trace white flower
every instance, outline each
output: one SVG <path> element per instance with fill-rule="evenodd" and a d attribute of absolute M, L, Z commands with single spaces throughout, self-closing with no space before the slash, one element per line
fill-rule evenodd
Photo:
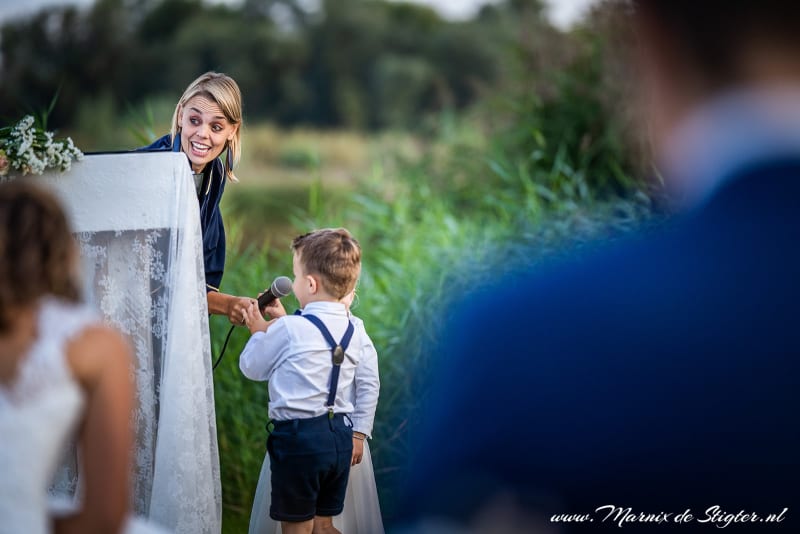
<path fill-rule="evenodd" d="M 22 175 L 31 173 L 40 174 L 51 168 L 66 171 L 70 169 L 72 160 L 83 160 L 83 154 L 73 143 L 71 139 L 56 140 L 53 133 L 35 127 L 33 117 L 29 115 L 24 117 L 14 127 L 0 127 L 0 176 L 7 174 L 9 168 L 20 170 Z"/>

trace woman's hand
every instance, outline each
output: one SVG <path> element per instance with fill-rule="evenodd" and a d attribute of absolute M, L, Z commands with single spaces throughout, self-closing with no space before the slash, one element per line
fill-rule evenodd
<path fill-rule="evenodd" d="M 228 299 L 226 313 L 231 324 L 239 326 L 245 326 L 249 308 L 257 305 L 257 301 L 255 299 L 248 297 L 234 297 L 232 296 Z"/>
<path fill-rule="evenodd" d="M 236 326 L 245 326 L 245 318 L 248 309 L 251 304 L 255 304 L 256 300 L 250 297 L 242 297 L 230 295 L 215 291 L 209 291 L 207 295 L 208 313 L 216 315 L 223 315 L 227 317 L 230 323 Z"/>

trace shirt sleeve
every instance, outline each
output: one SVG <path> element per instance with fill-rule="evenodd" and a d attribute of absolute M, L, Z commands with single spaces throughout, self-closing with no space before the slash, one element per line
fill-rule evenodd
<path fill-rule="evenodd" d="M 351 418 L 353 422 L 353 430 L 364 434 L 371 438 L 371 433 L 378 401 L 380 385 L 377 353 L 373 343 L 365 331 L 361 331 L 366 341 L 363 345 L 360 360 L 356 368 L 354 379 L 355 396 L 354 409 Z"/>
<path fill-rule="evenodd" d="M 239 367 L 244 376 L 254 381 L 268 381 L 277 367 L 285 360 L 288 354 L 289 340 L 289 333 L 286 325 L 286 321 L 278 320 L 270 326 L 267 332 L 256 332 L 251 336 L 240 355 L 239 362 Z"/>

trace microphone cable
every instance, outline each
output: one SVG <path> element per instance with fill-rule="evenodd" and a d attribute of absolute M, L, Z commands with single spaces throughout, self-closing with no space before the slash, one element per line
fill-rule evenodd
<path fill-rule="evenodd" d="M 234 329 L 237 326 L 232 324 L 226 336 L 222 347 L 219 355 L 216 361 L 212 366 L 212 373 L 216 369 L 220 362 L 224 354 L 229 340 Z"/>
<path fill-rule="evenodd" d="M 291 293 L 292 289 L 292 280 L 285 276 L 279 276 L 274 280 L 269 289 L 268 289 L 257 298 L 259 310 L 263 309 L 269 303 L 276 299 L 281 298 Z M 227 334 L 219 355 L 216 361 L 212 366 L 212 373 L 217 368 L 225 352 L 229 340 L 234 329 L 238 325 L 232 324 Z M 211 315 L 208 317 L 210 322 Z"/>

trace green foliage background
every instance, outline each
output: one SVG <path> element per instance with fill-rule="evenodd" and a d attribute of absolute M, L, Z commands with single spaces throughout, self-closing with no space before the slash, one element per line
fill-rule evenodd
<path fill-rule="evenodd" d="M 573 49 L 567 57 L 547 68 L 531 69 L 542 50 L 518 41 L 509 43 L 509 57 L 515 58 L 504 83 L 466 112 L 431 115 L 414 132 L 424 149 L 411 156 L 399 148 L 374 155 L 370 165 L 357 173 L 350 188 L 343 191 L 322 179 L 326 174 L 325 157 L 315 157 L 309 172 L 318 178 L 310 180 L 288 216 L 295 234 L 321 227 L 346 226 L 360 239 L 365 254 L 355 313 L 362 318 L 379 351 L 382 386 L 372 445 L 374 466 L 385 520 L 391 522 L 397 503 L 397 489 L 408 469 L 409 437 L 426 406 L 428 372 L 437 355 L 430 352 L 451 302 L 469 288 L 488 280 L 499 280 L 519 268 L 534 269 L 541 262 L 577 255 L 661 220 L 658 185 L 640 179 L 647 152 L 641 145 L 628 143 L 628 116 L 614 109 L 627 90 L 606 80 L 611 44 L 602 39 L 602 26 L 614 22 L 599 13 L 597 25 L 568 36 L 552 36 Z M 235 532 L 238 520 L 244 526 L 264 447 L 265 393 L 262 386 L 245 383 L 238 374 L 234 357 L 248 337 L 242 332 L 235 337 L 227 358 L 215 375 L 228 531 Z M 248 293 L 291 268 L 288 248 L 275 247 L 266 255 L 262 249 L 245 247 L 232 256 L 225 277 L 226 289 Z M 216 347 L 228 328 L 223 318 L 211 328 Z M 228 204 L 244 215 L 251 211 L 233 194 Z M 234 235 L 244 229 L 233 224 Z"/>
<path fill-rule="evenodd" d="M 362 318 L 379 352 L 382 388 L 371 448 L 384 518 L 391 523 L 409 454 L 409 436 L 426 406 L 428 371 L 437 354 L 430 352 L 451 302 L 470 287 L 555 258 L 572 256 L 660 220 L 659 185 L 642 178 L 651 174 L 648 149 L 631 115 L 634 107 L 624 53 L 626 26 L 617 1 L 600 4 L 583 25 L 565 34 L 549 25 L 537 0 L 509 0 L 483 9 L 473 21 L 453 23 L 418 5 L 370 0 L 323 0 L 321 12 L 308 12 L 293 0 L 246 0 L 241 7 L 210 6 L 195 0 L 99 0 L 89 11 L 59 8 L 1 27 L 0 114 L 15 118 L 25 109 L 42 109 L 58 93 L 50 124 L 66 129 L 85 150 L 133 148 L 165 132 L 176 100 L 187 83 L 208 68 L 229 73 L 239 81 L 245 100 L 244 160 L 237 172 L 243 183 L 228 187 L 222 205 L 229 240 L 223 291 L 252 296 L 279 274 L 291 274 L 290 238 L 315 228 L 345 226 L 362 242 L 364 265 L 354 312 Z M 248 337 L 245 329 L 235 329 L 214 377 L 222 478 L 225 532 L 244 533 L 265 447 L 266 385 L 245 380 L 238 370 L 238 356 Z M 225 317 L 211 317 L 212 353 L 218 355 L 230 327 Z M 291 297 L 284 300 L 288 310 L 296 306 Z"/>
<path fill-rule="evenodd" d="M 304 8 L 310 3 L 296 0 L 246 0 L 239 4 L 213 4 L 198 0 L 98 0 L 86 10 L 72 6 L 43 8 L 34 16 L 6 22 L 0 28 L 0 117 L 12 120 L 21 109 L 40 109 L 59 91 L 59 105 L 51 116 L 52 126 L 61 127 L 92 119 L 99 102 L 112 115 L 132 110 L 139 112 L 149 101 L 161 99 L 174 103 L 191 80 L 206 70 L 224 71 L 235 78 L 243 91 L 247 121 L 268 120 L 284 125 L 309 124 L 318 126 L 372 129 L 413 125 L 418 114 L 447 108 L 462 109 L 479 98 L 482 88 L 497 79 L 501 56 L 495 45 L 508 24 L 504 8 L 487 8 L 475 21 L 447 22 L 431 9 L 418 4 L 372 0 L 321 0 L 319 10 Z M 97 135 L 91 140 L 101 149 L 112 149 L 116 138 Z M 538 8 L 538 1 L 521 2 Z"/>

